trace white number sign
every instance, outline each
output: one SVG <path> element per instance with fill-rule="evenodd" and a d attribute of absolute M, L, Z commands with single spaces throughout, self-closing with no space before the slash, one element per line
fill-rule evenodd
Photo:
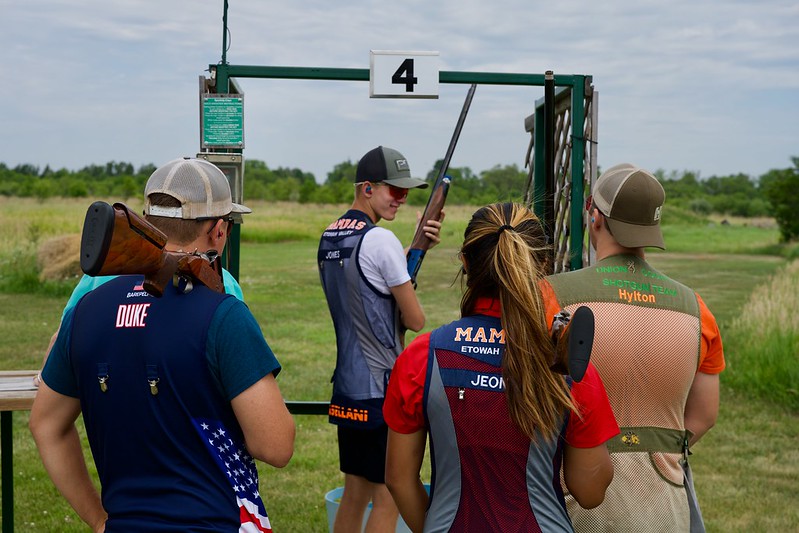
<path fill-rule="evenodd" d="M 370 55 L 370 98 L 438 98 L 439 74 L 439 52 L 427 52 L 389 51 L 371 50 Z"/>

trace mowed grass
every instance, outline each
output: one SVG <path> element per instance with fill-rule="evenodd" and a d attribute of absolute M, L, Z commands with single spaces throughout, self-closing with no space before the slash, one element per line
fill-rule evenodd
<path fill-rule="evenodd" d="M 315 261 L 318 234 L 348 206 L 320 206 L 256 203 L 242 230 L 241 284 L 247 301 L 284 368 L 278 380 L 285 399 L 326 401 L 330 394 L 330 378 L 335 362 L 335 337 L 318 278 Z M 722 401 L 718 424 L 695 448 L 692 458 L 700 500 L 709 531 L 790 531 L 799 529 L 799 456 L 799 418 L 796 413 L 728 386 L 722 373 Z M 762 245 L 774 245 L 777 236 L 769 227 L 752 234 L 751 229 L 733 225 L 720 239 L 708 225 L 702 231 L 682 229 L 667 237 L 670 252 L 649 254 L 653 265 L 699 291 L 720 322 L 723 337 L 744 310 L 751 294 L 786 262 L 776 256 L 754 255 Z M 261 465 L 261 490 L 276 532 L 323 532 L 328 529 L 323 494 L 341 484 L 334 427 L 323 416 L 295 415 L 298 432 L 294 457 L 287 467 L 279 470 Z M 15 526 L 17 531 L 87 531 L 47 478 L 27 428 L 27 412 L 14 413 Z M 0 293 L 0 369 L 36 368 L 59 319 L 66 297 L 41 294 Z M 456 255 L 472 207 L 449 206 L 443 234 L 444 242 L 428 253 L 419 278 L 418 294 L 428 317 L 426 331 L 457 317 L 461 289 L 454 281 L 458 266 Z M 89 201 L 59 201 L 45 203 L 0 199 L 0 225 L 15 218 L 16 237 L 5 233 L 0 240 L 0 259 L 6 258 L 11 249 L 29 250 L 34 244 L 27 236 L 34 231 L 37 243 L 59 234 L 79 231 Z M 414 209 L 404 208 L 390 227 L 404 243 L 409 243 L 415 223 Z M 733 362 L 738 346 L 725 342 L 728 360 Z M 715 242 L 713 253 L 696 248 L 703 242 Z M 42 213 L 47 222 L 30 229 Z M 691 243 L 680 243 L 680 238 L 691 238 Z"/>

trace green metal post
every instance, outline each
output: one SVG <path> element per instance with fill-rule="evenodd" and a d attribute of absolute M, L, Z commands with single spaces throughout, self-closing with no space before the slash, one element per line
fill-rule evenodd
<path fill-rule="evenodd" d="M 2 462 L 2 470 L 0 474 L 2 481 L 2 533 L 12 533 L 14 529 L 13 455 L 12 411 L 1 411 L 0 416 L 0 459 Z"/>
<path fill-rule="evenodd" d="M 585 129 L 584 125 L 585 119 L 585 108 L 584 101 L 586 89 L 586 76 L 577 75 L 572 91 L 572 124 L 571 199 L 570 226 L 572 230 L 569 237 L 571 254 L 570 263 L 570 270 L 576 270 L 582 268 L 582 249 L 584 240 L 583 225 L 584 208 L 583 204 L 584 186 L 584 167 L 586 148 Z"/>
<path fill-rule="evenodd" d="M 546 209 L 546 190 L 546 178 L 545 137 L 546 133 L 545 128 L 545 118 L 542 110 L 536 109 L 534 116 L 535 123 L 534 128 L 534 187 L 533 210 L 540 220 L 544 220 Z"/>
<path fill-rule="evenodd" d="M 240 272 L 241 229 L 239 224 L 234 224 L 226 246 L 222 259 L 223 263 L 234 278 L 238 281 Z M 211 72 L 214 73 L 215 81 L 214 92 L 218 94 L 225 94 L 229 92 L 229 81 L 231 77 L 229 73 L 230 66 L 225 63 L 215 65 L 210 65 Z"/>

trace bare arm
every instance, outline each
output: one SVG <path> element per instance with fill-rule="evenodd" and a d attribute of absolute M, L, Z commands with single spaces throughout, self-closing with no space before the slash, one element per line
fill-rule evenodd
<path fill-rule="evenodd" d="M 102 505 L 100 497 L 91 480 L 85 463 L 80 441 L 75 422 L 80 412 L 80 403 L 78 399 L 59 394 L 42 382 L 39 387 L 30 415 L 29 426 L 34 438 L 45 468 L 56 487 L 80 517 L 85 522 L 96 532 L 104 531 L 107 514 Z"/>
<path fill-rule="evenodd" d="M 717 419 L 719 407 L 719 374 L 709 374 L 698 372 L 695 377 L 686 402 L 684 417 L 685 427 L 693 433 L 688 445 L 694 445 L 708 430 L 714 426 Z"/>
<path fill-rule="evenodd" d="M 402 434 L 389 429 L 386 462 L 385 480 L 388 488 L 404 520 L 413 533 L 421 533 L 424 526 L 425 514 L 429 498 L 420 478 L 420 472 L 424 456 L 426 437 L 426 432 L 422 430 L 411 434 Z"/>
<path fill-rule="evenodd" d="M 424 327 L 425 321 L 425 316 L 417 297 L 411 281 L 405 282 L 407 283 L 390 288 L 391 293 L 397 302 L 400 312 L 400 318 L 403 325 L 408 329 L 415 331 L 419 331 Z"/>
<path fill-rule="evenodd" d="M 286 466 L 293 455 L 295 434 L 295 423 L 285 404 L 274 376 L 270 373 L 234 398 L 231 403 L 237 419 L 243 430 L 247 449 L 253 457 L 278 468 Z"/>
<path fill-rule="evenodd" d="M 588 509 L 594 508 L 603 502 L 606 490 L 613 478 L 613 466 L 605 443 L 592 448 L 578 448 L 567 445 L 564 451 L 564 476 L 566 485 L 569 491 L 574 497 L 581 507 Z"/>

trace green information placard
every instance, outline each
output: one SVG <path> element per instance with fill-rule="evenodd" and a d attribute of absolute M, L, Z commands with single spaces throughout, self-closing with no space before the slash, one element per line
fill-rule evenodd
<path fill-rule="evenodd" d="M 244 148 L 243 111 L 243 94 L 216 94 L 202 96 L 202 118 L 201 122 L 202 130 L 201 135 L 203 148 L 225 147 L 230 148 Z"/>

